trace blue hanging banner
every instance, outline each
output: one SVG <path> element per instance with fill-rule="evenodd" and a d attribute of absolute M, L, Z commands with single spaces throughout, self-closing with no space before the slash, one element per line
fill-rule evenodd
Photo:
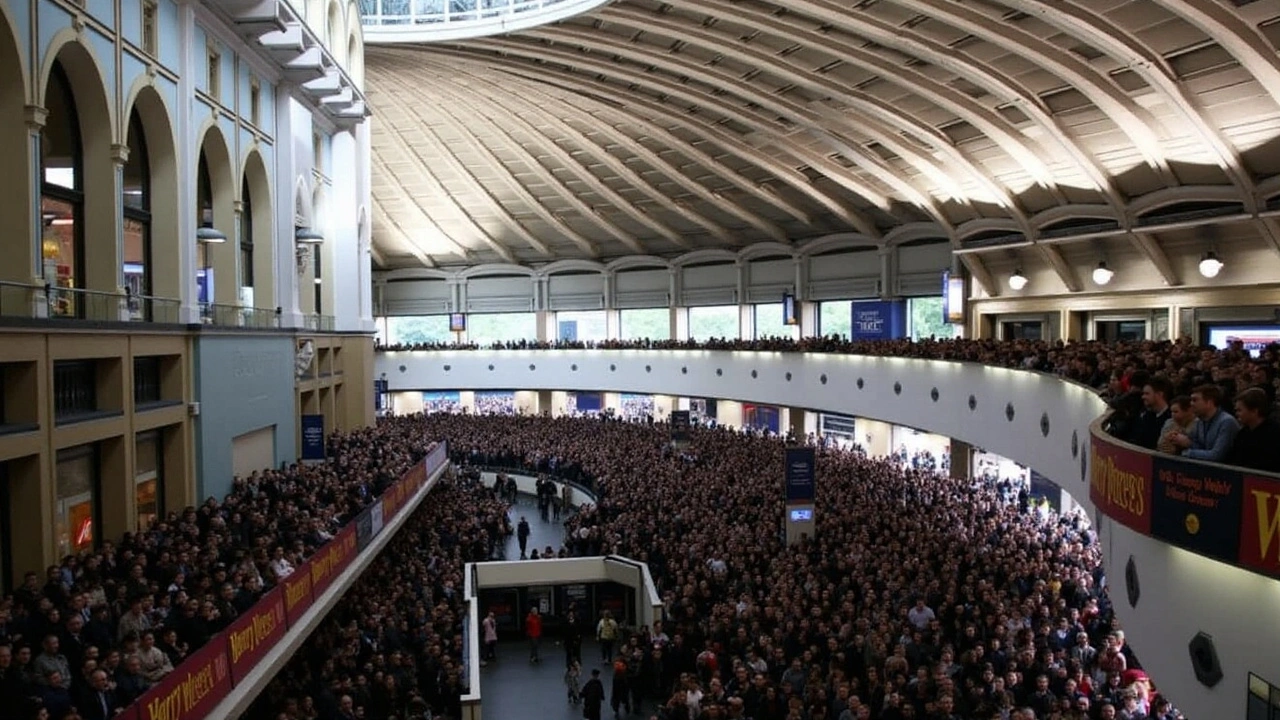
<path fill-rule="evenodd" d="M 375 410 L 380 411 L 384 409 L 386 404 L 386 397 L 389 387 L 389 381 L 381 379 L 375 380 Z"/>
<path fill-rule="evenodd" d="M 578 337 L 578 324 L 576 320 L 558 321 L 558 338 L 563 341 L 576 341 Z"/>
<path fill-rule="evenodd" d="M 671 438 L 673 442 L 680 443 L 688 442 L 690 434 L 691 422 L 690 411 L 686 410 L 673 410 L 670 418 L 671 426 Z"/>
<path fill-rule="evenodd" d="M 814 447 L 790 447 L 785 449 L 785 467 L 786 499 L 787 503 L 802 502 L 813 502 L 815 495 L 815 483 L 816 463 Z"/>
<path fill-rule="evenodd" d="M 322 461 L 326 458 L 325 445 L 325 437 L 324 416 L 320 414 L 303 414 L 301 418 L 302 456 L 303 461 L 316 460 Z"/>
<path fill-rule="evenodd" d="M 876 340 L 901 338 L 906 336 L 906 302 L 902 300 L 890 300 L 886 301 L 856 301 L 852 303 L 851 336 L 852 340 Z"/>

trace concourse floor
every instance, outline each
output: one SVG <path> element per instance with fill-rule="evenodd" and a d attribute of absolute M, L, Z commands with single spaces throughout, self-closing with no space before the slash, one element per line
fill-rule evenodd
<path fill-rule="evenodd" d="M 509 513 L 513 530 L 517 526 L 522 515 L 528 520 L 531 532 L 528 544 L 529 551 L 538 548 L 540 556 L 548 544 L 557 553 L 563 544 L 565 531 L 563 523 L 572 513 L 562 513 L 559 521 L 554 520 L 554 514 L 549 511 L 548 516 L 549 520 L 545 522 L 541 519 L 535 496 L 521 493 L 517 497 L 517 501 L 512 507 Z M 520 553 L 518 540 L 514 532 L 506 541 L 502 549 L 502 556 L 494 559 L 520 560 Z M 492 486 L 492 478 L 486 474 L 485 481 L 488 486 Z"/>
<path fill-rule="evenodd" d="M 501 642 L 496 650 L 499 660 L 481 668 L 482 720 L 582 720 L 582 705 L 569 705 L 564 680 L 565 658 L 564 649 L 552 640 L 543 643 L 540 652 L 541 662 L 532 665 L 528 660 L 529 650 L 527 643 L 519 641 Z M 582 650 L 583 662 L 580 685 L 589 680 L 592 668 L 599 668 L 606 695 L 601 717 L 605 720 L 615 717 L 609 705 L 612 665 L 600 662 L 600 646 L 592 639 L 584 639 Z M 648 718 L 649 714 L 626 715 L 624 710 L 619 717 Z M 644 708 L 651 714 L 656 705 L 651 701 Z"/>

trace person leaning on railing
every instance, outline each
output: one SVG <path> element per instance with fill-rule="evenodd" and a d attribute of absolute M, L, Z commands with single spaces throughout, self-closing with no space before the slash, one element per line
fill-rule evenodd
<path fill-rule="evenodd" d="M 1272 415 L 1273 406 L 1263 388 L 1253 387 L 1241 392 L 1235 399 L 1235 413 L 1240 426 L 1226 460 L 1228 464 L 1266 472 L 1280 472 L 1280 426 Z"/>

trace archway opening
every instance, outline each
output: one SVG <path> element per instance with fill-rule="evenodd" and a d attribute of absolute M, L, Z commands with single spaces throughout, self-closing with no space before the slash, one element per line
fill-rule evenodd
<path fill-rule="evenodd" d="M 130 117 L 127 134 L 128 158 L 123 170 L 122 198 L 123 216 L 123 249 L 122 268 L 131 319 L 149 321 L 153 319 L 152 297 L 154 293 L 153 281 L 155 273 L 152 249 L 152 177 L 146 137 L 141 118 L 135 108 Z"/>
<path fill-rule="evenodd" d="M 181 238 L 188 236 L 189 230 L 184 233 L 178 210 L 179 181 L 174 135 L 168 111 L 158 92 L 152 87 L 142 87 L 135 96 L 130 113 L 127 141 L 131 150 L 125 172 L 132 180 L 126 182 L 125 192 L 145 181 L 147 198 L 146 217 L 149 238 L 146 249 L 146 294 L 155 298 L 143 304 L 151 307 L 146 319 L 157 322 L 178 322 L 176 301 L 181 295 Z M 137 280 L 130 276 L 137 271 L 136 264 L 137 253 L 131 248 L 130 225 L 144 218 L 130 209 L 130 195 L 124 198 L 125 216 L 125 286 L 130 292 L 137 291 Z M 140 145 L 144 149 L 145 165 L 140 165 L 135 148 Z"/>
<path fill-rule="evenodd" d="M 241 190 L 241 227 L 240 247 L 241 287 L 247 290 L 241 295 L 244 306 L 270 309 L 277 305 L 274 273 L 273 208 L 270 185 L 264 160 L 258 152 L 254 151 L 246 159 Z"/>
<path fill-rule="evenodd" d="M 233 184 L 229 152 L 221 132 L 215 127 L 210 127 L 206 132 L 201 144 L 197 169 L 197 298 L 203 310 L 206 321 L 220 322 L 221 314 L 215 313 L 215 305 L 233 305 L 237 302 L 236 243 L 228 242 L 235 232 Z M 236 315 L 226 313 L 228 323 Z"/>
<path fill-rule="evenodd" d="M 29 170 L 28 133 L 23 120 L 27 95 L 20 52 L 15 35 L 11 31 L 6 10 L 0 9 L 0 157 L 9 158 L 13 170 L 0 176 L 0 225 L 11 230 L 0 242 L 0 280 L 27 283 L 38 273 L 32 247 L 31 188 L 31 174 Z"/>
<path fill-rule="evenodd" d="M 45 93 L 46 120 L 41 139 L 41 206 L 43 278 L 50 287 L 50 314 L 63 317 L 83 317 L 86 309 L 77 291 L 86 288 L 85 204 L 84 156 L 79 115 L 70 80 L 61 61 L 54 61 Z"/>

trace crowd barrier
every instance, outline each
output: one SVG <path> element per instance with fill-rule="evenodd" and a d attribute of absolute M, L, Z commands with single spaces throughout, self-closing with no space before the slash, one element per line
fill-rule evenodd
<path fill-rule="evenodd" d="M 196 651 L 115 718 L 119 720 L 205 720 L 223 699 L 253 670 L 271 648 L 282 640 L 288 630 L 298 624 L 312 604 L 357 557 L 429 479 L 449 461 L 446 444 L 441 442 L 418 463 L 311 557 L 224 630 Z"/>
<path fill-rule="evenodd" d="M 1099 512 L 1134 531 L 1179 548 L 1280 580 L 1280 476 L 1152 452 L 1113 438 L 1102 429 L 1100 420 L 1091 427 L 1092 445 L 1090 497 Z"/>

